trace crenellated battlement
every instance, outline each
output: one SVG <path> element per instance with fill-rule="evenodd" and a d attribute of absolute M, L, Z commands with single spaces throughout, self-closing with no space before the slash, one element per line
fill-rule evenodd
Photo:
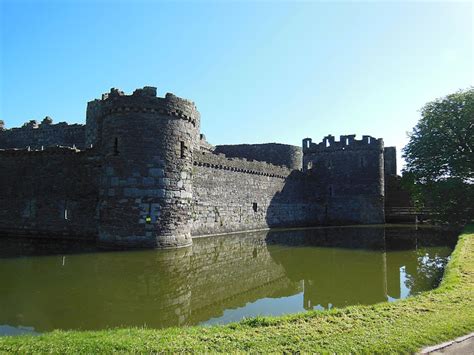
<path fill-rule="evenodd" d="M 368 135 L 363 135 L 361 140 L 355 140 L 356 134 L 350 135 L 341 135 L 339 141 L 336 141 L 334 136 L 330 135 L 324 137 L 320 143 L 313 143 L 311 138 L 306 138 L 302 140 L 303 153 L 313 153 L 337 151 L 342 150 L 375 150 L 383 148 L 383 140 L 372 137 Z"/>
<path fill-rule="evenodd" d="M 244 158 L 230 158 L 221 153 L 219 154 L 210 153 L 202 151 L 194 155 L 194 166 L 201 166 L 215 169 L 219 169 L 250 174 L 256 175 L 260 175 L 284 179 L 289 176 L 292 170 L 291 170 L 284 166 L 280 165 L 280 166 L 260 161 L 248 160 Z"/>
<path fill-rule="evenodd" d="M 31 120 L 25 123 L 20 127 L 14 127 L 6 130 L 4 123 L 0 123 L 0 149 L 6 149 L 25 148 L 29 146 L 33 149 L 38 149 L 42 147 L 55 146 L 59 145 L 72 147 L 73 146 L 83 149 L 85 145 L 85 125 L 81 124 L 69 124 L 65 122 L 60 122 L 54 125 L 51 117 L 47 116 L 40 122 L 36 120 Z"/>
<path fill-rule="evenodd" d="M 301 170 L 302 166 L 302 147 L 278 143 L 264 143 L 262 144 L 246 144 L 224 145 L 216 145 L 213 153 L 222 153 L 231 158 L 244 158 L 249 160 L 253 160 L 265 162 L 275 165 L 282 165 L 294 170 Z"/>
<path fill-rule="evenodd" d="M 100 105 L 101 115 L 106 116 L 111 114 L 135 112 L 158 114 L 170 116 L 185 120 L 195 125 L 199 123 L 200 115 L 193 101 L 180 98 L 168 92 L 164 97 L 157 97 L 156 87 L 146 87 L 135 90 L 132 95 L 125 95 L 123 91 L 113 88 L 107 93 L 102 95 L 102 99 L 93 101 L 94 105 Z"/>
<path fill-rule="evenodd" d="M 9 129 L 5 127 L 4 121 L 0 121 L 0 129 L 4 134 L 13 133 L 18 133 L 25 132 L 25 134 L 34 130 L 50 130 L 59 129 L 57 130 L 64 129 L 73 130 L 75 129 L 80 130 L 84 128 L 84 124 L 69 124 L 66 122 L 61 122 L 54 124 L 52 118 L 47 115 L 39 124 L 37 120 L 31 120 L 26 122 L 20 127 L 13 127 Z"/>

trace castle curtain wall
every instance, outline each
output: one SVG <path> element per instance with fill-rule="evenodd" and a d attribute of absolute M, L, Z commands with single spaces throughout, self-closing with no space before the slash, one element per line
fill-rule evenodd
<path fill-rule="evenodd" d="M 301 147 L 291 145 L 275 143 L 265 143 L 263 144 L 247 144 L 225 145 L 217 145 L 215 148 L 214 153 L 218 154 L 220 153 L 224 154 L 229 158 L 241 158 L 266 162 L 276 165 L 282 165 L 294 170 L 302 170 L 302 163 L 303 155 Z"/>
<path fill-rule="evenodd" d="M 77 124 L 70 125 L 64 122 L 56 124 L 28 124 L 20 128 L 16 128 L 0 131 L 0 149 L 8 149 L 30 147 L 33 149 L 39 149 L 50 146 L 64 146 L 71 147 L 75 146 L 79 149 L 85 149 L 85 125 Z"/>
<path fill-rule="evenodd" d="M 192 235 L 201 235 L 259 229 L 273 227 L 307 226 L 322 223 L 323 210 L 320 204 L 316 203 L 312 195 L 307 193 L 306 179 L 301 172 L 293 171 L 281 166 L 241 159 L 230 159 L 222 155 L 202 153 L 195 154 L 192 174 L 193 180 Z"/>
<path fill-rule="evenodd" d="M 193 194 L 192 221 L 192 235 L 199 235 L 267 228 L 269 224 L 267 215 L 274 195 L 283 190 L 286 179 L 259 175 L 252 175 L 243 172 L 231 171 L 200 166 L 196 166 L 193 171 Z"/>
<path fill-rule="evenodd" d="M 44 151 L 9 150 L 0 152 L 0 233 L 7 235 L 30 235 L 36 237 L 87 238 L 95 239 L 97 234 L 96 206 L 98 199 L 98 172 L 96 159 L 91 157 L 87 152 L 79 152 L 73 149 L 65 148 L 52 148 Z"/>

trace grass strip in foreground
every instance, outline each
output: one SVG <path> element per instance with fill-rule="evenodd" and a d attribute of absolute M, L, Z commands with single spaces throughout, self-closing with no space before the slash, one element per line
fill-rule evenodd
<path fill-rule="evenodd" d="M 260 317 L 222 326 L 205 327 L 171 328 L 161 330 L 141 328 L 116 329 L 97 331 L 56 331 L 39 336 L 0 337 L 0 351 L 25 353 L 34 352 L 77 352 L 90 353 L 120 351 L 147 352 L 156 351 L 194 351 L 198 352 L 261 351 L 352 352 L 414 352 L 425 346 L 437 344 L 474 331 L 474 225 L 469 225 L 465 229 L 460 238 L 445 271 L 445 275 L 439 288 L 422 294 L 392 303 L 382 303 L 370 306 L 355 306 L 327 311 L 312 311 L 304 313 L 278 317 Z"/>

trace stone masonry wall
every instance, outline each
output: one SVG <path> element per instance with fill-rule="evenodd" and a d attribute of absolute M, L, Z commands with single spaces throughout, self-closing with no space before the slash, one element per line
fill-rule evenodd
<path fill-rule="evenodd" d="M 235 157 L 266 162 L 277 165 L 282 165 L 288 167 L 289 169 L 300 170 L 302 167 L 302 151 L 301 147 L 276 143 L 268 143 L 264 144 L 249 144 L 227 145 L 216 145 L 214 153 L 222 153 L 230 158 Z"/>
<path fill-rule="evenodd" d="M 98 188 L 99 164 L 96 157 L 89 152 L 80 152 L 71 148 L 47 148 L 42 151 L 12 150 L 0 151 L 0 233 L 4 235 L 25 235 L 67 238 L 88 238 L 95 239 L 97 234 L 97 222 L 96 209 L 98 198 Z"/>
<path fill-rule="evenodd" d="M 389 175 L 397 175 L 397 168 L 396 151 L 396 147 L 385 147 L 384 150 L 384 172 L 386 176 Z"/>
<path fill-rule="evenodd" d="M 327 136 L 318 144 L 312 143 L 310 138 L 303 140 L 303 171 L 310 175 L 318 185 L 314 185 L 315 193 L 322 197 L 326 196 L 328 203 L 325 208 L 328 222 L 332 224 L 369 223 L 384 223 L 384 179 L 383 140 L 364 135 L 362 140 L 354 140 L 355 135 L 340 136 L 340 141 L 335 141 L 334 136 Z"/>
<path fill-rule="evenodd" d="M 195 156 L 194 165 L 192 173 L 193 182 L 192 235 L 200 235 L 266 228 L 271 227 L 308 226 L 322 223 L 323 209 L 313 196 L 306 194 L 307 185 L 305 178 L 301 172 L 291 171 L 285 167 L 272 165 L 267 163 L 228 158 L 221 154 L 201 153 Z"/>
<path fill-rule="evenodd" d="M 32 149 L 41 149 L 42 147 L 63 146 L 71 147 L 75 146 L 79 149 L 85 149 L 85 126 L 80 124 L 68 124 L 64 122 L 56 124 L 52 124 L 52 120 L 48 116 L 39 124 L 34 120 L 24 124 L 21 128 L 3 129 L 0 126 L 0 149 L 24 148 L 29 147 Z"/>
<path fill-rule="evenodd" d="M 191 172 L 193 151 L 198 150 L 199 134 L 199 113 L 193 103 L 170 94 L 162 98 L 156 96 L 156 88 L 147 87 L 137 90 L 130 96 L 113 90 L 101 100 L 101 115 L 98 120 L 98 132 L 101 132 L 98 147 L 104 157 L 103 174 L 101 181 L 99 211 L 100 215 L 99 240 L 102 245 L 129 247 L 147 247 L 170 248 L 190 245 L 192 243 L 190 231 L 190 210 L 192 195 Z"/>

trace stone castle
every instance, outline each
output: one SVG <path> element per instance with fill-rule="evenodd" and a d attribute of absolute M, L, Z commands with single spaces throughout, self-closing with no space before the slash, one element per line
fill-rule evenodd
<path fill-rule="evenodd" d="M 317 144 L 308 138 L 302 140 L 302 147 L 273 143 L 211 146 L 200 131 L 200 115 L 194 103 L 171 94 L 158 98 L 155 87 L 145 87 L 127 95 L 116 89 L 87 104 L 86 125 L 53 124 L 48 116 L 40 123 L 30 121 L 20 128 L 6 129 L 0 120 L 0 235 L 58 238 L 82 238 L 96 240 L 101 246 L 113 248 L 176 248 L 190 245 L 194 236 L 279 227 L 300 227 L 321 225 L 385 223 L 385 181 L 396 176 L 396 152 L 394 147 L 384 148 L 383 140 L 364 135 L 360 141 L 353 135 L 341 136 L 338 142 L 330 135 Z"/>

